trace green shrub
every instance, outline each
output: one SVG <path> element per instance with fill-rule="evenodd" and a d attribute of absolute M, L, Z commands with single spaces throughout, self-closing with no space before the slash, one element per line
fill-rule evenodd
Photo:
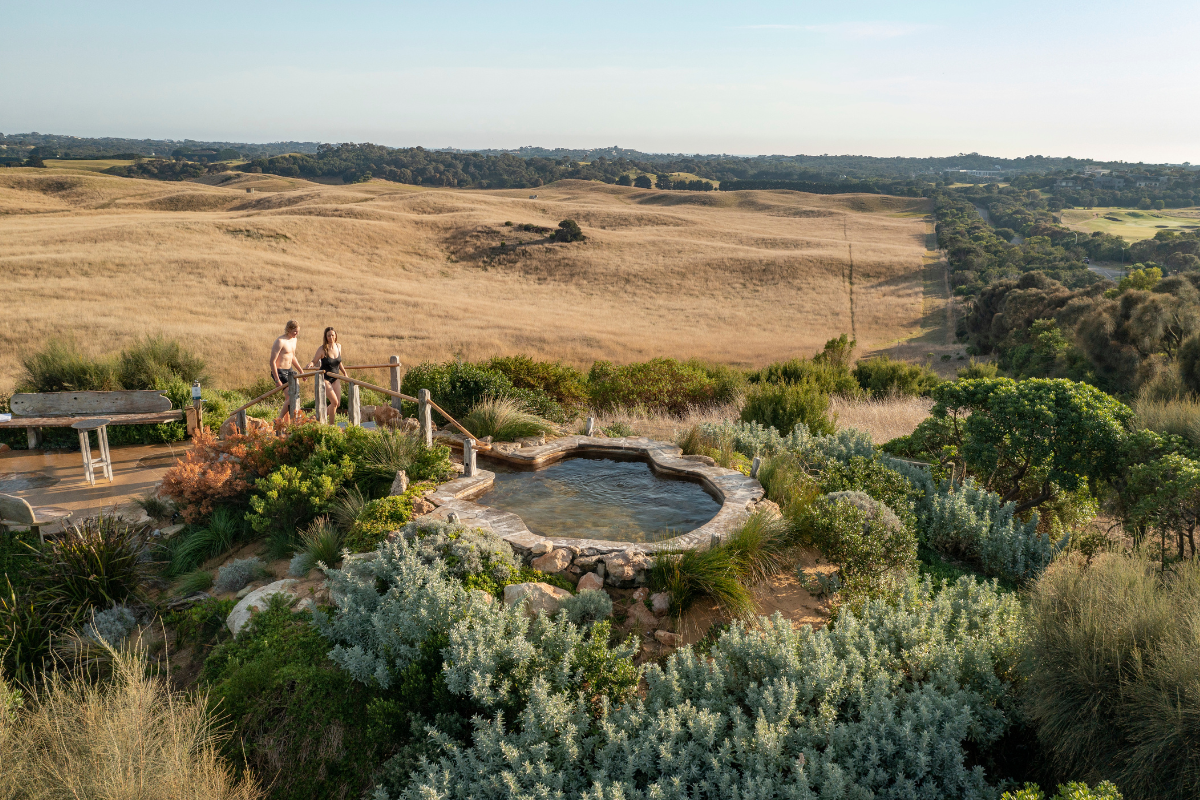
<path fill-rule="evenodd" d="M 442 364 L 422 363 L 407 372 L 403 378 L 401 391 L 414 397 L 421 388 L 430 390 L 432 400 L 448 414 L 460 421 L 476 405 L 488 397 L 509 397 L 520 401 L 528 411 L 550 419 L 562 420 L 566 418 L 562 407 L 543 391 L 532 389 L 517 389 L 504 374 L 465 361 L 453 361 Z M 415 405 L 406 402 L 406 413 L 415 413 Z M 439 423 L 444 421 L 440 414 L 433 412 Z"/>
<path fill-rule="evenodd" d="M 803 384 L 759 384 L 748 393 L 741 415 L 742 422 L 756 422 L 764 426 L 772 427 L 779 431 L 791 431 L 798 423 L 804 423 L 812 434 L 832 434 L 835 429 L 834 420 L 829 417 L 830 398 L 811 385 Z"/>
<path fill-rule="evenodd" d="M 1032 670 L 1026 684 L 1026 703 L 1040 743 L 1059 774 L 1093 782 L 1111 778 L 1130 800 L 1192 798 L 1200 779 L 1200 645 L 1200 561 L 1182 562 L 1164 576 L 1145 557 L 1109 555 L 1087 565 L 1083 559 L 1071 559 L 1044 573 L 1034 586 L 1029 601 L 1031 633 L 1027 647 Z"/>
<path fill-rule="evenodd" d="M 201 358 L 185 349 L 179 341 L 158 335 L 146 337 L 122 351 L 119 357 L 117 369 L 119 382 L 124 389 L 159 389 L 174 381 L 180 381 L 189 386 L 196 380 L 205 381 L 205 363 Z"/>
<path fill-rule="evenodd" d="M 912 527 L 916 524 L 915 513 L 916 503 L 924 499 L 924 493 L 901 474 L 872 458 L 854 456 L 846 460 L 826 459 L 822 460 L 819 481 L 821 493 L 843 492 L 848 491 L 863 492 L 881 503 L 897 515 L 906 526 Z"/>
<path fill-rule="evenodd" d="M 860 387 L 874 397 L 883 397 L 899 395 L 918 396 L 928 396 L 941 380 L 933 371 L 924 366 L 892 360 L 885 355 L 859 361 L 856 365 L 853 374 Z"/>
<path fill-rule="evenodd" d="M 496 357 L 482 365 L 488 371 L 502 374 L 517 389 L 540 392 L 556 401 L 563 409 L 572 412 L 586 405 L 588 398 L 585 376 L 577 369 L 557 362 L 537 361 L 525 355 Z"/>
<path fill-rule="evenodd" d="M 206 524 L 201 527 L 190 527 L 177 534 L 169 545 L 170 561 L 168 568 L 168 576 L 178 575 L 195 570 L 205 561 L 228 552 L 236 542 L 244 538 L 247 526 L 243 514 L 228 507 L 219 507 L 213 511 Z"/>
<path fill-rule="evenodd" d="M 840 566 L 848 584 L 869 593 L 881 590 L 892 583 L 890 577 L 896 573 L 912 569 L 916 563 L 917 544 L 915 534 L 886 506 L 862 492 L 835 492 L 817 502 L 797 523 L 802 535 L 820 549 L 834 563 Z"/>
<path fill-rule="evenodd" d="M 250 620 L 237 639 L 217 646 L 205 661 L 202 679 L 208 690 L 210 707 L 229 721 L 239 735 L 224 749 L 227 757 L 256 774 L 270 788 L 272 800 L 308 800 L 315 797 L 360 797 L 370 787 L 373 773 L 390 752 L 383 719 L 372 709 L 380 703 L 377 695 L 353 680 L 327 658 L 331 645 L 310 624 L 307 615 L 292 614 L 284 602 L 276 600 Z"/>
<path fill-rule="evenodd" d="M 535 436 L 539 434 L 552 434 L 556 431 L 550 423 L 534 415 L 523 411 L 518 401 L 504 397 L 486 397 L 474 406 L 468 414 L 460 420 L 464 427 L 479 438 L 492 437 L 495 441 L 508 442 L 522 437 Z"/>
<path fill-rule="evenodd" d="M 554 241 L 561 242 L 571 242 L 584 241 L 586 238 L 577 222 L 570 219 L 565 219 L 559 223 L 559 229 L 554 233 L 553 237 Z"/>
<path fill-rule="evenodd" d="M 338 463 L 313 464 L 304 469 L 285 465 L 255 482 L 256 494 L 249 499 L 251 510 L 245 517 L 255 532 L 271 534 L 270 547 L 273 555 L 284 557 L 295 549 L 295 534 L 299 526 L 307 523 L 326 510 L 343 483 L 354 471 L 349 456 L 342 456 Z"/>
<path fill-rule="evenodd" d="M 860 395 L 862 391 L 847 368 L 806 359 L 793 359 L 788 361 L 774 363 L 750 375 L 751 382 L 761 384 L 780 384 L 809 386 L 824 394 L 837 394 L 852 397 Z"/>
<path fill-rule="evenodd" d="M 1124 800 L 1122 795 L 1114 784 L 1108 781 L 1102 781 L 1093 789 L 1083 783 L 1073 782 L 1058 786 L 1056 794 L 1048 800 Z M 1047 800 L 1046 795 L 1042 791 L 1036 784 L 1028 783 L 1022 789 L 1014 791 L 1007 791 L 1001 796 L 1001 800 Z"/>
<path fill-rule="evenodd" d="M 724 379 L 717 380 L 695 362 L 684 363 L 668 358 L 659 358 L 650 361 L 625 365 L 615 365 L 607 361 L 598 361 L 593 364 L 588 377 L 588 385 L 592 407 L 600 412 L 621 408 L 640 408 L 650 412 L 681 414 L 692 408 L 728 402 L 733 396 L 721 393 L 731 391 Z"/>
<path fill-rule="evenodd" d="M 430 489 L 430 484 L 413 484 L 404 494 L 388 496 L 367 502 L 344 539 L 343 546 L 352 552 L 367 552 L 374 549 L 392 533 L 400 530 L 413 516 L 413 500 Z"/>
<path fill-rule="evenodd" d="M 229 634 L 225 622 L 238 601 L 232 598 L 222 600 L 214 598 L 210 598 L 186 609 L 166 614 L 163 619 L 165 625 L 174 630 L 176 634 L 175 646 L 193 644 L 210 644 Z"/>
<path fill-rule="evenodd" d="M 961 380 L 986 379 L 996 378 L 998 375 L 998 365 L 994 362 L 981 362 L 972 357 L 967 366 L 959 369 L 956 374 L 957 378 Z"/>
<path fill-rule="evenodd" d="M 793 517 L 806 509 L 820 497 L 822 493 L 816 481 L 808 472 L 803 461 L 791 453 L 784 452 L 763 459 L 757 475 L 769 499 L 778 504 L 786 516 Z"/>

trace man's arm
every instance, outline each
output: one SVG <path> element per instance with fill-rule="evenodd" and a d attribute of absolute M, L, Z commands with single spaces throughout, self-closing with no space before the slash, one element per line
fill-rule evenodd
<path fill-rule="evenodd" d="M 277 356 L 281 347 L 280 339 L 276 339 L 273 344 L 270 356 L 270 373 L 274 381 L 277 386 L 282 385 L 277 373 L 276 362 Z"/>

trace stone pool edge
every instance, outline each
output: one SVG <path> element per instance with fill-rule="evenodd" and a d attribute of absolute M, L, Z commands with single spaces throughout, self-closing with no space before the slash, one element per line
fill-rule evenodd
<path fill-rule="evenodd" d="M 562 537 L 543 537 L 529 530 L 519 515 L 485 506 L 472 500 L 490 489 L 496 474 L 480 468 L 475 476 L 455 478 L 424 495 L 437 508 L 429 516 L 444 520 L 453 512 L 461 523 L 491 530 L 510 544 L 521 557 L 540 556 L 537 560 L 549 559 L 545 566 L 559 566 L 545 571 L 581 574 L 603 563 L 604 582 L 618 586 L 644 583 L 645 573 L 656 551 L 691 549 L 720 541 L 742 524 L 764 500 L 764 490 L 758 481 L 731 469 L 705 463 L 708 459 L 684 456 L 676 445 L 643 437 L 607 438 L 576 435 L 563 437 L 541 445 L 493 449 L 486 455 L 518 465 L 539 467 L 575 454 L 617 452 L 645 457 L 657 472 L 696 479 L 718 499 L 722 506 L 709 522 L 685 534 L 658 542 L 620 542 Z M 438 437 L 451 444 L 458 437 L 444 436 Z"/>

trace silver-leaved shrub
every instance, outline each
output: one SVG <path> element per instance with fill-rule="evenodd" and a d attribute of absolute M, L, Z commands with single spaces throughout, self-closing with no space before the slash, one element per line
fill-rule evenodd
<path fill-rule="evenodd" d="M 524 673 L 530 684 L 527 700 L 516 714 L 476 717 L 470 743 L 432 729 L 429 736 L 441 755 L 425 762 L 407 785 L 376 788 L 375 799 L 563 798 L 567 800 L 721 800 L 917 798 L 996 798 L 981 767 L 969 765 L 965 747 L 985 749 L 1002 735 L 1008 725 L 1018 647 L 1023 634 L 1018 600 L 964 577 L 936 595 L 929 582 L 906 589 L 898 599 L 868 601 L 858 617 L 846 611 L 832 627 L 795 629 L 779 616 L 752 626 L 736 624 L 719 637 L 708 656 L 683 647 L 660 666 L 645 668 L 645 697 L 596 712 L 558 666 Z M 479 674 L 467 687 L 495 685 L 497 662 L 472 656 L 470 663 Z M 550 644 L 549 663 L 556 664 L 553 647 L 565 633 L 527 640 L 534 649 Z M 484 638 L 494 641 L 502 636 L 499 629 Z"/>

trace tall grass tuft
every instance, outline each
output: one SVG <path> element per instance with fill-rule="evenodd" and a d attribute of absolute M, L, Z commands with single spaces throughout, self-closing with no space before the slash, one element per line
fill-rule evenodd
<path fill-rule="evenodd" d="M 253 776 L 238 777 L 218 752 L 227 736 L 221 732 L 209 710 L 207 698 L 171 692 L 163 678 L 154 674 L 143 654 L 111 651 L 112 678 L 96 684 L 80 669 L 70 676 L 51 675 L 42 689 L 14 708 L 0 707 L 0 749 L 4 765 L 0 772 L 0 798 L 138 798 L 142 800 L 256 800 L 264 795 Z M 10 698 L 12 691 L 0 675 L 0 694 Z"/>
<path fill-rule="evenodd" d="M 329 513 L 331 522 L 343 531 L 349 531 L 357 520 L 369 500 L 357 486 L 344 487 L 339 495 L 330 506 Z"/>
<path fill-rule="evenodd" d="M 144 511 L 151 518 L 157 520 L 168 520 L 172 518 L 176 510 L 174 504 L 170 501 L 158 495 L 153 489 L 140 496 L 133 499 L 133 503 Z"/>
<path fill-rule="evenodd" d="M 790 524 L 772 511 L 762 510 L 756 512 L 724 542 L 719 547 L 729 552 L 736 572 L 742 580 L 752 585 L 778 574 L 787 567 L 793 543 Z"/>
<path fill-rule="evenodd" d="M 1200 400 L 1191 397 L 1179 399 L 1162 400 L 1153 398 L 1144 391 L 1135 402 L 1134 409 L 1137 420 L 1145 427 L 1158 433 L 1179 435 L 1196 446 L 1200 446 Z"/>
<path fill-rule="evenodd" d="M 419 437 L 401 432 L 385 430 L 373 437 L 364 452 L 363 460 L 358 469 L 357 481 L 366 485 L 370 491 L 368 493 L 376 496 L 386 494 L 398 471 L 408 471 L 410 479 L 415 479 L 412 468 L 424 453 L 424 447 Z"/>
<path fill-rule="evenodd" d="M 122 351 L 117 362 L 118 379 L 124 389 L 164 389 L 172 380 L 180 380 L 187 384 L 197 380 L 205 381 L 205 363 L 203 359 L 188 350 L 177 340 L 158 335 L 146 337 Z"/>
<path fill-rule="evenodd" d="M 101 515 L 84 519 L 67 527 L 63 534 L 47 543 L 38 555 L 42 599 L 50 604 L 71 608 L 99 607 L 104 608 L 140 596 L 152 565 L 146 558 L 147 544 L 144 528 L 126 523 L 120 517 Z"/>
<path fill-rule="evenodd" d="M 178 575 L 195 570 L 205 561 L 229 551 L 245 532 L 245 522 L 243 516 L 236 511 L 220 506 L 213 512 L 205 526 L 180 535 L 184 538 L 172 548 L 169 570 L 170 575 Z"/>
<path fill-rule="evenodd" d="M 85 391 L 108 391 L 121 389 L 116 361 L 111 358 L 94 358 L 84 354 L 78 342 L 72 338 L 54 338 L 47 341 L 41 350 L 22 356 L 21 363 L 23 371 L 19 381 L 20 390 L 34 392 Z"/>
<path fill-rule="evenodd" d="M 729 617 L 747 618 L 756 610 L 752 594 L 738 574 L 736 561 L 731 551 L 721 546 L 704 550 L 693 549 L 680 552 L 659 551 L 650 570 L 650 584 L 656 591 L 667 591 L 671 598 L 671 612 L 677 616 L 682 614 L 699 598 L 708 597 L 717 602 Z"/>
<path fill-rule="evenodd" d="M 1032 671 L 1027 683 L 1026 702 L 1042 746 L 1061 775 L 1091 782 L 1111 778 L 1130 800 L 1191 798 L 1200 782 L 1200 608 L 1200 562 L 1183 562 L 1162 576 L 1144 556 L 1105 555 L 1087 566 L 1082 558 L 1064 559 L 1044 573 L 1032 589 L 1029 605 L 1031 633 L 1027 643 Z"/>
<path fill-rule="evenodd" d="M 312 566 L 322 564 L 331 569 L 340 561 L 345 534 L 329 521 L 329 517 L 323 516 L 314 520 L 300 535 L 303 551 Z"/>
<path fill-rule="evenodd" d="M 464 427 L 478 437 L 483 438 L 490 436 L 497 441 L 513 441 L 519 438 L 554 433 L 555 429 L 549 422 L 525 411 L 517 400 L 509 397 L 486 397 L 472 407 L 470 411 L 461 421 Z"/>
<path fill-rule="evenodd" d="M 768 498 L 779 505 L 785 516 L 792 517 L 811 506 L 822 494 L 816 480 L 810 476 L 801 460 L 791 453 L 783 453 L 778 455 L 767 457 L 762 461 L 757 476 L 765 491 Z"/>

